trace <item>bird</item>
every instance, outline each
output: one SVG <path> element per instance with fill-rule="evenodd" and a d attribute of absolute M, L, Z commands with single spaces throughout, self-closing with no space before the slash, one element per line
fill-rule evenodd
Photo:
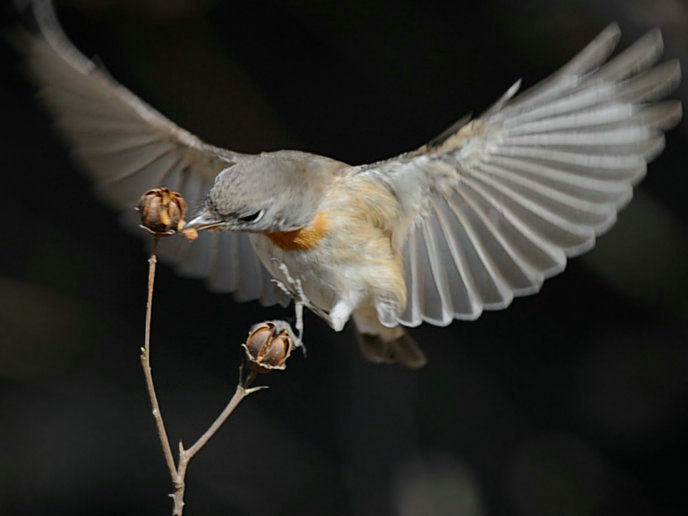
<path fill-rule="evenodd" d="M 645 176 L 647 164 L 664 149 L 664 134 L 683 116 L 680 101 L 663 99 L 680 83 L 681 71 L 677 59 L 659 63 L 663 50 L 662 33 L 656 28 L 613 57 L 621 33 L 617 23 L 608 26 L 560 70 L 520 94 L 520 80 L 478 117 L 461 119 L 429 142 L 404 154 L 367 164 L 353 165 L 320 155 L 294 150 L 246 154 L 208 144 L 168 119 L 114 79 L 104 68 L 82 54 L 67 38 L 49 0 L 31 1 L 36 28 L 14 38 L 44 103 L 101 197 L 120 210 L 125 227 L 138 226 L 132 207 L 143 190 L 164 186 L 180 192 L 197 209 L 185 227 L 200 230 L 201 238 L 191 244 L 180 238 L 163 239 L 159 251 L 182 275 L 203 278 L 212 291 L 233 293 L 238 301 L 258 300 L 266 306 L 290 301 L 274 280 L 305 302 L 337 332 L 353 319 L 362 355 L 376 363 L 398 362 L 414 369 L 427 363 L 426 355 L 405 329 L 424 322 L 443 327 L 455 320 L 476 320 L 484 311 L 505 309 L 515 297 L 537 293 L 545 280 L 563 271 L 568 260 L 593 248 L 597 237 L 615 224 L 617 212 L 631 200 L 633 187 Z"/>

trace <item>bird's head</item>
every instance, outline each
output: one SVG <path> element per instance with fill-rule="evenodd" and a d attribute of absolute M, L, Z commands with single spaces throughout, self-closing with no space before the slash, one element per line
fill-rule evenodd
<path fill-rule="evenodd" d="M 253 232 L 289 231 L 306 227 L 318 209 L 325 188 L 332 178 L 332 161 L 322 162 L 318 157 L 292 151 L 271 152 L 243 159 L 220 172 L 205 199 L 204 205 L 187 224 L 187 228 Z"/>

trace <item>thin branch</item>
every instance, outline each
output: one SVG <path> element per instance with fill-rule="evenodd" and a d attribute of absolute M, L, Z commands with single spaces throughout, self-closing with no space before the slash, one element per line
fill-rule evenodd
<path fill-rule="evenodd" d="M 178 464 L 176 465 L 155 390 L 150 361 L 150 340 L 154 284 L 157 260 L 157 247 L 160 235 L 154 233 L 153 248 L 149 259 L 148 290 L 146 314 L 144 346 L 141 350 L 141 362 L 152 408 L 152 412 L 157 428 L 164 455 L 174 487 L 174 493 L 170 495 L 174 501 L 173 516 L 182 516 L 184 506 L 185 476 L 189 462 L 198 451 L 207 443 L 246 396 L 264 387 L 249 388 L 256 375 L 255 371 L 251 372 L 244 382 L 240 381 L 233 396 L 223 411 L 197 441 L 187 450 L 179 442 L 179 455 Z"/>
<path fill-rule="evenodd" d="M 150 362 L 150 336 L 154 283 L 157 259 L 157 248 L 159 236 L 155 235 L 153 241 L 153 247 L 151 255 L 149 259 L 148 290 L 146 315 L 144 348 L 142 349 L 141 362 L 152 407 L 152 414 L 155 420 L 164 455 L 171 477 L 173 483 L 178 482 L 178 475 L 169 441 L 159 406 L 153 380 Z"/>
<path fill-rule="evenodd" d="M 248 388 L 256 376 L 256 372 L 251 372 L 249 376 L 243 384 L 238 384 L 235 392 L 228 404 L 218 417 L 206 431 L 191 447 L 184 451 L 183 459 L 187 461 L 191 459 L 207 442 L 212 437 L 238 405 L 246 396 L 265 387 Z"/>
<path fill-rule="evenodd" d="M 250 387 L 258 371 L 273 368 L 283 369 L 283 363 L 289 355 L 293 346 L 294 334 L 289 326 L 288 348 L 278 364 L 262 363 L 249 356 L 251 363 L 251 371 L 244 381 L 243 374 L 245 365 L 240 368 L 239 382 L 231 399 L 217 418 L 189 449 L 185 449 L 182 442 L 179 443 L 179 455 L 176 465 L 158 401 L 153 379 L 150 358 L 151 323 L 152 315 L 154 284 L 157 260 L 157 249 L 160 237 L 170 234 L 153 231 L 149 227 L 155 220 L 141 226 L 153 233 L 153 249 L 149 259 L 148 288 L 146 312 L 144 346 L 141 350 L 141 362 L 152 408 L 152 414 L 156 423 L 159 438 L 175 491 L 170 496 L 173 500 L 173 516 L 182 516 L 184 506 L 185 478 L 189 462 L 207 443 L 225 422 L 244 398 L 250 394 L 265 387 Z M 303 323 L 302 319 L 303 305 L 298 303 L 296 309 L 298 334 L 297 342 L 302 345 Z M 159 206 L 155 210 L 148 212 L 148 218 L 158 217 L 167 207 L 161 210 Z M 289 277 L 296 285 L 297 291 L 301 293 L 299 303 L 305 298 L 298 280 L 294 280 Z M 156 199 L 157 192 L 152 191 L 143 195 Z M 283 339 L 283 335 L 276 338 Z M 284 346 L 284 340 L 280 341 Z"/>
<path fill-rule="evenodd" d="M 183 506 L 184 508 L 185 478 L 186 472 L 189 462 L 203 447 L 208 442 L 245 397 L 252 393 L 267 387 L 263 386 L 248 388 L 257 374 L 252 371 L 246 380 L 242 383 L 240 382 L 237 386 L 234 394 L 225 408 L 217 418 L 200 438 L 189 448 L 185 449 L 182 442 L 179 443 L 179 452 L 178 467 L 176 471 L 177 477 L 176 481 L 174 481 L 175 491 L 171 496 L 174 502 L 173 516 L 182 516 Z"/>
<path fill-rule="evenodd" d="M 179 442 L 179 457 L 176 465 L 156 394 L 150 362 L 150 353 L 151 327 L 154 285 L 157 260 L 157 249 L 160 238 L 174 234 L 183 228 L 186 203 L 179 193 L 171 192 L 167 187 L 145 191 L 139 202 L 138 210 L 141 214 L 141 227 L 153 235 L 153 245 L 151 255 L 148 260 L 149 266 L 144 345 L 141 349 L 141 362 L 158 434 L 174 488 L 174 492 L 169 496 L 173 498 L 173 516 L 182 516 L 184 506 L 185 478 L 189 462 L 208 442 L 246 396 L 265 387 L 249 388 L 258 371 L 264 372 L 271 368 L 284 369 L 283 363 L 289 355 L 293 346 L 292 328 L 286 341 L 283 335 L 276 337 L 280 345 L 285 346 L 283 357 L 271 357 L 278 359 L 278 363 L 260 363 L 248 356 L 251 366 L 251 372 L 244 381 L 243 373 L 245 365 L 239 369 L 239 381 L 234 394 L 225 408 L 210 426 L 189 449 L 185 449 L 182 442 Z M 193 233 L 184 233 L 189 240 L 195 240 L 197 232 L 192 229 Z M 302 308 L 297 313 L 301 334 L 303 329 L 301 317 Z"/>

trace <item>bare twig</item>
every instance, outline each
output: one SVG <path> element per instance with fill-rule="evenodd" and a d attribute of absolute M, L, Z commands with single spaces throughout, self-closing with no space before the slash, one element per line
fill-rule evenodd
<path fill-rule="evenodd" d="M 185 482 L 186 472 L 190 461 L 208 442 L 246 396 L 265 387 L 250 387 L 258 372 L 267 372 L 274 369 L 283 370 L 285 362 L 294 346 L 294 337 L 290 326 L 286 323 L 287 329 L 277 322 L 264 324 L 258 329 L 253 329 L 244 345 L 251 371 L 245 379 L 243 374 L 244 366 L 240 368 L 239 381 L 235 391 L 229 402 L 217 418 L 189 449 L 185 449 L 182 442 L 179 443 L 179 456 L 176 465 L 155 390 L 150 359 L 150 339 L 154 284 L 157 260 L 157 249 L 160 238 L 181 232 L 192 242 L 198 235 L 195 229 L 183 230 L 187 204 L 181 195 L 166 188 L 157 188 L 145 192 L 139 202 L 138 210 L 141 214 L 142 227 L 153 234 L 153 247 L 149 260 L 148 287 L 144 346 L 141 350 L 141 361 L 152 409 L 165 459 L 175 491 L 170 495 L 173 500 L 173 516 L 182 516 L 184 506 Z M 297 326 L 299 326 L 299 342 L 303 333 L 302 308 L 297 308 Z M 274 329 L 278 327 L 282 330 L 275 336 Z M 302 292 L 299 281 L 298 290 Z M 249 352 L 256 351 L 255 356 Z"/>
<path fill-rule="evenodd" d="M 249 387 L 256 375 L 256 372 L 251 372 L 249 376 L 243 384 L 238 384 L 235 393 L 223 411 L 207 430 L 191 447 L 184 451 L 184 455 L 183 459 L 188 462 L 207 442 L 215 433 L 225 421 L 244 397 L 256 391 L 268 387 L 266 386 L 261 386 L 250 388 Z"/>
<path fill-rule="evenodd" d="M 252 393 L 267 387 L 261 386 L 249 388 L 257 373 L 252 371 L 243 383 L 241 382 L 237 385 L 236 390 L 226 407 L 201 437 L 189 448 L 185 449 L 182 442 L 179 443 L 179 455 L 177 472 L 177 479 L 174 483 L 175 487 L 175 491 L 171 496 L 174 502 L 173 516 L 181 516 L 184 507 L 185 477 L 189 461 L 196 455 L 217 431 L 231 414 L 241 401 L 247 396 Z"/>
<path fill-rule="evenodd" d="M 149 258 L 148 291 L 146 314 L 145 335 L 144 347 L 141 354 L 141 362 L 152 407 L 152 414 L 155 420 L 164 455 L 171 477 L 173 483 L 177 482 L 177 472 L 172 452 L 157 398 L 153 380 L 150 362 L 150 336 L 154 283 L 157 259 L 157 247 L 160 236 L 154 234 L 152 254 Z"/>
<path fill-rule="evenodd" d="M 189 461 L 196 455 L 217 431 L 245 397 L 265 386 L 249 388 L 256 375 L 256 371 L 252 371 L 244 381 L 241 366 L 240 371 L 240 379 L 234 394 L 225 408 L 218 417 L 195 443 L 190 448 L 186 449 L 179 442 L 179 458 L 176 466 L 155 390 L 150 361 L 150 337 L 154 283 L 157 260 L 157 247 L 160 235 L 154 233 L 153 250 L 149 258 L 148 291 L 146 315 L 144 346 L 141 350 L 141 361 L 152 409 L 164 455 L 174 487 L 174 493 L 170 494 L 174 501 L 173 516 L 182 516 L 184 506 L 185 478 Z"/>

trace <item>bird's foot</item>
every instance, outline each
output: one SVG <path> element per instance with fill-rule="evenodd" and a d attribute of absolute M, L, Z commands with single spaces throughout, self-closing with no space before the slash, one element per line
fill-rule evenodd
<path fill-rule="evenodd" d="M 303 346 L 302 338 L 304 329 L 303 318 L 303 308 L 306 307 L 315 313 L 320 317 L 327 314 L 314 305 L 311 302 L 304 293 L 301 280 L 293 277 L 290 273 L 288 268 L 284 262 L 273 258 L 283 275 L 284 282 L 273 278 L 271 281 L 275 283 L 285 294 L 294 300 L 295 310 L 295 327 L 298 334 L 299 345 Z"/>
<path fill-rule="evenodd" d="M 295 326 L 300 340 L 303 332 L 303 308 L 306 307 L 327 323 L 330 327 L 336 331 L 341 331 L 351 315 L 351 310 L 348 304 L 339 303 L 328 313 L 312 303 L 305 294 L 300 279 L 294 278 L 291 275 L 286 264 L 274 258 L 284 278 L 284 282 L 276 279 L 271 279 L 283 292 L 294 300 L 296 317 Z"/>

